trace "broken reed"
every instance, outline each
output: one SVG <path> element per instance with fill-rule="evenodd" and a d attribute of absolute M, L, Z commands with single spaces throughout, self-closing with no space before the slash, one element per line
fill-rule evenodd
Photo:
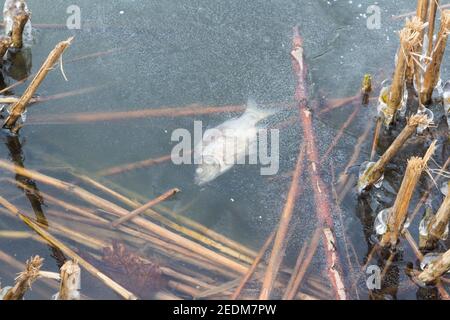
<path fill-rule="evenodd" d="M 428 42 L 427 51 L 426 53 L 427 57 L 431 57 L 431 56 L 433 49 L 433 41 L 435 25 L 436 18 L 437 8 L 439 4 L 439 0 L 431 0 L 429 11 L 428 20 Z"/>
<path fill-rule="evenodd" d="M 68 260 L 61 268 L 60 271 L 60 278 L 61 278 L 59 294 L 58 295 L 57 300 L 80 300 L 80 290 L 81 270 L 79 266 L 77 261 Z"/>
<path fill-rule="evenodd" d="M 450 249 L 439 258 L 435 261 L 429 264 L 422 273 L 419 274 L 418 279 L 422 282 L 429 284 L 438 281 L 439 277 L 443 275 L 450 270 Z"/>
<path fill-rule="evenodd" d="M 35 256 L 26 262 L 26 267 L 24 271 L 20 273 L 16 279 L 15 285 L 9 289 L 3 298 L 3 300 L 22 300 L 26 292 L 30 289 L 33 282 L 39 277 L 39 273 L 44 259 L 40 258 L 39 256 Z"/>
<path fill-rule="evenodd" d="M 424 39 L 424 31 L 427 24 L 426 24 L 428 8 L 428 0 L 419 0 L 417 11 L 417 15 L 410 20 L 406 20 L 406 27 L 410 28 L 419 34 L 419 37 L 417 43 L 415 43 L 412 49 L 411 53 L 409 57 L 408 64 L 406 72 L 406 82 L 412 84 L 416 75 L 416 80 L 420 80 L 420 74 L 417 66 L 419 62 L 414 56 L 419 56 L 422 52 L 423 45 Z"/>
<path fill-rule="evenodd" d="M 424 78 L 421 92 L 420 93 L 421 102 L 424 104 L 430 104 L 432 101 L 432 94 L 440 78 L 440 69 L 441 65 L 444 55 L 446 47 L 448 35 L 450 31 L 450 10 L 444 10 L 441 15 L 441 24 L 436 43 L 431 54 L 431 61 L 428 65 L 424 75 Z"/>
<path fill-rule="evenodd" d="M 422 115 L 415 115 L 409 119 L 407 125 L 401 132 L 390 146 L 377 162 L 364 173 L 360 178 L 359 184 L 366 186 L 365 189 L 368 189 L 374 185 L 382 176 L 384 172 L 385 167 L 390 161 L 399 151 L 403 145 L 416 131 L 418 126 L 422 124 L 427 124 L 427 120 L 426 116 Z"/>
<path fill-rule="evenodd" d="M 16 133 L 20 130 L 20 126 L 15 125 L 17 121 L 25 111 L 29 102 L 32 98 L 38 88 L 49 72 L 60 58 L 63 53 L 71 43 L 73 39 L 73 36 L 65 41 L 60 42 L 50 53 L 46 60 L 39 70 L 34 78 L 20 99 L 15 103 L 11 107 L 11 111 L 9 115 L 3 124 L 3 128 L 11 130 L 11 132 Z"/>
<path fill-rule="evenodd" d="M 30 16 L 29 12 L 28 14 L 24 9 L 21 9 L 19 13 L 13 17 L 13 23 L 11 35 L 12 42 L 11 45 L 12 48 L 21 49 L 23 46 L 23 33 L 25 26 L 29 20 Z"/>
<path fill-rule="evenodd" d="M 406 26 L 399 32 L 400 42 L 400 47 L 397 56 L 397 62 L 391 86 L 389 90 L 387 102 L 387 109 L 385 112 L 386 119 L 393 119 L 395 114 L 402 104 L 405 87 L 406 70 L 410 60 L 411 56 L 418 44 L 420 44 L 420 34 L 417 25 L 422 22 L 415 16 L 411 21 L 407 19 Z"/>
<path fill-rule="evenodd" d="M 439 240 L 443 239 L 448 227 L 450 220 L 450 191 L 445 198 L 443 202 L 435 216 L 430 220 L 428 227 L 428 234 L 426 238 L 421 241 L 421 247 L 428 249 L 434 249 L 436 246 Z"/>
<path fill-rule="evenodd" d="M 10 37 L 8 36 L 4 36 L 0 38 L 0 63 L 1 65 L 3 61 L 2 60 L 10 46 L 11 46 L 12 41 Z"/>
<path fill-rule="evenodd" d="M 429 148 L 423 158 L 415 157 L 411 158 L 408 162 L 407 168 L 401 186 L 399 190 L 394 204 L 389 213 L 387 224 L 387 231 L 383 236 L 380 243 L 381 246 L 388 246 L 389 244 L 393 247 L 395 247 L 398 241 L 399 236 L 402 231 L 404 222 L 405 223 L 408 212 L 409 204 L 416 186 L 423 172 L 426 168 L 429 160 L 434 153 L 436 148 L 436 141 L 434 141 Z"/>

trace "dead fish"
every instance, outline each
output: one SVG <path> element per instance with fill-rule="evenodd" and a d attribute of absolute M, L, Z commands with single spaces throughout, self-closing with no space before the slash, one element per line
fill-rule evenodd
<path fill-rule="evenodd" d="M 229 170 L 237 163 L 244 163 L 246 156 L 254 155 L 256 151 L 257 137 L 258 129 L 257 124 L 275 113 L 273 110 L 265 110 L 259 109 L 255 101 L 249 98 L 245 113 L 238 118 L 234 118 L 226 121 L 215 128 L 206 130 L 200 143 L 195 146 L 194 153 L 194 158 L 199 165 L 196 170 L 195 183 L 199 185 L 203 185 L 212 181 Z"/>

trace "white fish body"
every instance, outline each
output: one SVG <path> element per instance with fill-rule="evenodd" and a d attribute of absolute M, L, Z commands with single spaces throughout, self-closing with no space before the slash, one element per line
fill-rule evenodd
<path fill-rule="evenodd" d="M 242 163 L 246 156 L 251 154 L 256 151 L 257 136 L 258 130 L 257 123 L 274 114 L 274 112 L 259 109 L 253 100 L 249 100 L 247 104 L 247 108 L 244 114 L 238 118 L 231 119 L 226 121 L 215 128 L 206 130 L 201 143 L 202 146 L 196 146 L 194 153 L 195 159 L 200 159 L 201 163 L 197 168 L 195 180 L 197 184 L 202 185 L 213 180 L 230 169 L 237 163 Z"/>

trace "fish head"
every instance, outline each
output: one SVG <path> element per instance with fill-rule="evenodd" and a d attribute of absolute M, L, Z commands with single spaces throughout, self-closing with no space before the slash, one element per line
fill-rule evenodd
<path fill-rule="evenodd" d="M 203 157 L 202 162 L 197 168 L 195 174 L 195 183 L 200 186 L 205 184 L 213 180 L 218 177 L 221 173 L 221 165 L 219 161 L 213 157 L 206 156 L 208 157 Z"/>

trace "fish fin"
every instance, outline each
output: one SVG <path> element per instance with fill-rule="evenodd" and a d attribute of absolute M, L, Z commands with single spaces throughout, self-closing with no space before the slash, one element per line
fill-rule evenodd
<path fill-rule="evenodd" d="M 277 111 L 273 109 L 263 109 L 259 108 L 256 102 L 253 98 L 249 98 L 247 102 L 247 107 L 245 113 L 245 114 L 250 116 L 256 120 L 256 122 L 262 121 L 263 120 L 277 113 Z"/>

